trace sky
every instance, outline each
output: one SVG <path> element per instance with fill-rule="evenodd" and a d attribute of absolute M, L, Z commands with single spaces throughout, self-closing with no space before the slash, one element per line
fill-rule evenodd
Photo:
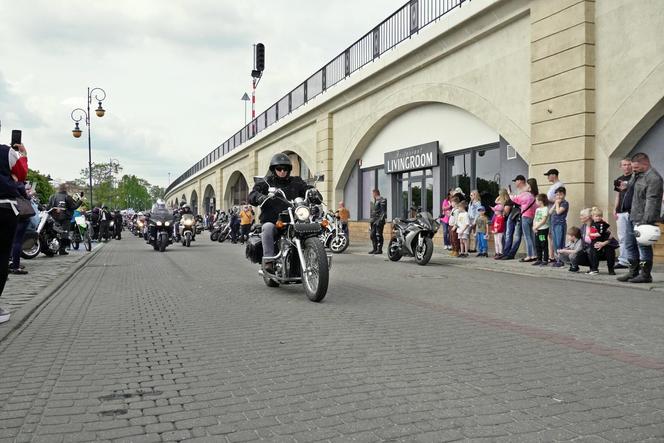
<path fill-rule="evenodd" d="M 134 174 L 160 186 L 165 186 L 188 168 L 242 127 L 245 120 L 243 94 L 251 91 L 252 45 L 260 41 L 266 45 L 266 68 L 257 92 L 257 114 L 263 111 L 406 2 L 401 0 L 114 0 L 87 2 L 64 0 L 0 0 L 0 53 L 4 62 L 0 65 L 0 143 L 9 144 L 12 129 L 22 129 L 24 143 L 28 149 L 30 167 L 61 181 L 79 178 L 88 161 L 87 134 L 76 140 L 71 134 L 74 124 L 70 116 L 72 109 L 86 107 L 87 88 L 103 88 L 107 94 L 102 106 L 108 111 L 103 118 L 91 116 L 92 162 L 119 161 L 125 174 Z"/>

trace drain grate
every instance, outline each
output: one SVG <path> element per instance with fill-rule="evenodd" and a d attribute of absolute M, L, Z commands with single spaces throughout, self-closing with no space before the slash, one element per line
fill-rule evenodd
<path fill-rule="evenodd" d="M 127 392 L 115 391 L 110 394 L 98 397 L 102 401 L 108 401 L 125 399 L 134 397 L 155 396 L 161 395 L 164 392 L 155 390 L 138 390 L 133 392 Z"/>

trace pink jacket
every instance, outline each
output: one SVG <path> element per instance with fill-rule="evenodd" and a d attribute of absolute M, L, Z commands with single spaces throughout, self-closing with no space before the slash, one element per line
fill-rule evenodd
<path fill-rule="evenodd" d="M 534 218 L 535 212 L 537 208 L 535 202 L 534 204 L 535 198 L 529 191 L 524 191 L 517 195 L 512 197 L 512 201 L 520 205 L 522 212 L 522 217 Z"/>

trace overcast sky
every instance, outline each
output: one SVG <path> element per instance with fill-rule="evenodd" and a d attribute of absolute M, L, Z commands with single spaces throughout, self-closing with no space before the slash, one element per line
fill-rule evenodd
<path fill-rule="evenodd" d="M 23 129 L 23 142 L 28 147 L 30 167 L 59 179 L 75 179 L 87 164 L 87 142 L 85 133 L 79 140 L 70 135 L 74 125 L 69 113 L 76 107 L 86 107 L 86 87 L 101 87 L 109 94 L 103 105 L 108 113 L 102 118 L 92 117 L 92 158 L 96 162 L 118 159 L 127 174 L 134 174 L 166 187 L 170 171 L 171 181 L 244 125 L 243 93 L 251 91 L 252 43 L 263 42 L 266 46 L 266 71 L 257 92 L 257 111 L 261 112 L 402 5 L 406 0 L 145 0 L 81 1 L 49 0 L 0 0 L 0 52 L 3 62 L 0 66 L 0 142 L 9 143 L 12 129 Z"/>

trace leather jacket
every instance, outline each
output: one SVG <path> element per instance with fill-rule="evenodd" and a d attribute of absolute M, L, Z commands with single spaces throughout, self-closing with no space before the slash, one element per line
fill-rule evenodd
<path fill-rule="evenodd" d="M 265 181 L 261 181 L 255 184 L 248 197 L 249 203 L 254 206 L 259 206 L 267 195 L 270 187 L 274 187 L 283 190 L 288 200 L 292 200 L 298 197 L 304 198 L 307 189 L 314 187 L 307 185 L 301 177 L 297 176 L 291 176 L 281 179 L 270 173 L 265 177 Z M 261 209 L 259 220 L 261 224 L 268 222 L 276 222 L 280 213 L 287 208 L 286 204 L 277 198 L 266 202 Z"/>
<path fill-rule="evenodd" d="M 374 201 L 370 203 L 370 224 L 379 223 L 385 223 L 387 215 L 387 201 L 384 197 L 380 196 Z"/>
<path fill-rule="evenodd" d="M 634 187 L 630 215 L 630 219 L 634 225 L 643 224 L 654 224 L 660 220 L 662 204 L 663 188 L 663 180 L 660 174 L 654 168 L 650 167 L 647 172 L 639 173 L 634 173 L 629 185 Z"/>

